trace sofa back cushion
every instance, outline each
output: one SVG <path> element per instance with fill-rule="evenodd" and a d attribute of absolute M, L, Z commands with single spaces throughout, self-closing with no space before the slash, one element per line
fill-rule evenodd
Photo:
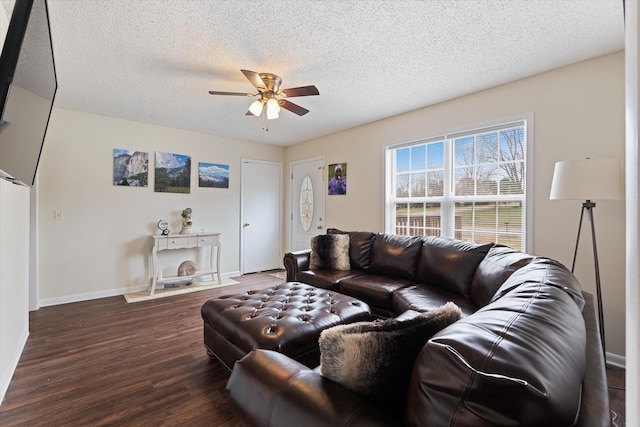
<path fill-rule="evenodd" d="M 471 285 L 476 269 L 490 249 L 495 244 L 479 244 L 457 240 L 430 236 L 424 238 L 422 249 L 419 259 L 417 275 L 417 280 L 425 284 L 437 286 L 448 291 L 467 297 L 471 294 Z"/>
<path fill-rule="evenodd" d="M 455 425 L 484 426 L 507 425 L 531 426 L 550 425 L 574 425 L 580 409 L 582 384 L 586 369 L 586 327 L 581 313 L 582 305 L 573 293 L 573 275 L 561 265 L 536 260 L 510 276 L 502 288 L 505 292 L 500 298 L 440 332 L 428 341 L 416 359 L 407 396 L 406 421 L 409 426 L 450 426 Z"/>
<path fill-rule="evenodd" d="M 500 245 L 492 247 L 477 268 L 471 284 L 471 298 L 477 306 L 482 307 L 489 303 L 496 291 L 506 280 L 513 272 L 530 263 L 534 258 L 534 256 L 520 252 L 512 248 Z"/>
<path fill-rule="evenodd" d="M 360 231 L 350 231 L 348 232 L 333 228 L 327 229 L 327 234 L 348 234 L 350 239 L 349 250 L 350 263 L 352 269 L 356 269 L 365 270 L 369 268 L 371 251 L 373 243 L 376 233 Z"/>
<path fill-rule="evenodd" d="M 389 234 L 378 234 L 375 238 L 372 247 L 371 254 L 370 269 L 373 273 L 391 276 L 413 280 L 415 279 L 418 260 L 422 246 L 422 241 L 420 237 L 404 236 Z"/>

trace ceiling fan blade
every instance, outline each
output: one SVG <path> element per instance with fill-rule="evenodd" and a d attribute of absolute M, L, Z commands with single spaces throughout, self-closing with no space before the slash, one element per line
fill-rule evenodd
<path fill-rule="evenodd" d="M 294 88 L 282 89 L 279 93 L 283 94 L 287 97 L 296 97 L 305 96 L 320 95 L 318 90 L 313 84 L 308 86 L 298 87 Z"/>
<path fill-rule="evenodd" d="M 265 90 L 266 86 L 259 74 L 253 71 L 247 70 L 242 69 L 241 71 L 250 82 L 258 89 Z"/>
<path fill-rule="evenodd" d="M 290 111 L 300 116 L 304 115 L 310 111 L 302 107 L 287 100 L 281 99 L 277 101 L 281 107 Z"/>
<path fill-rule="evenodd" d="M 209 91 L 209 94 L 214 95 L 222 95 L 241 96 L 245 96 L 252 97 L 256 95 L 254 94 L 242 92 L 232 92 L 214 91 Z"/>

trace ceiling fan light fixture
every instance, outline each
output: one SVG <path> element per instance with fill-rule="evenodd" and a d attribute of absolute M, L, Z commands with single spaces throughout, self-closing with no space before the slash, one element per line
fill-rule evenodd
<path fill-rule="evenodd" d="M 268 120 L 272 120 L 277 118 L 279 117 L 280 107 L 278 101 L 274 98 L 270 98 L 267 102 L 266 106 L 267 110 L 266 109 L 267 118 Z"/>
<path fill-rule="evenodd" d="M 262 99 L 260 99 L 255 101 L 251 104 L 249 108 L 249 112 L 255 116 L 260 116 L 262 112 L 263 108 L 263 104 Z"/>
<path fill-rule="evenodd" d="M 310 111 L 290 101 L 286 98 L 298 97 L 319 95 L 318 89 L 313 85 L 290 88 L 280 89 L 282 80 L 279 76 L 271 73 L 257 73 L 253 71 L 242 69 L 241 71 L 250 82 L 257 89 L 258 93 L 216 91 L 210 90 L 208 94 L 215 95 L 220 95 L 260 97 L 250 105 L 249 110 L 246 115 L 262 116 L 265 124 L 267 120 L 277 119 L 282 108 L 299 116 L 303 116 Z"/>

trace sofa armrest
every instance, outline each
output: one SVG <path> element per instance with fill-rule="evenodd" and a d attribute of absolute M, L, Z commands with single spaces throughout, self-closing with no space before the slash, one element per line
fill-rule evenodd
<path fill-rule="evenodd" d="M 286 276 L 286 280 L 289 282 L 296 281 L 296 276 L 298 271 L 304 271 L 309 269 L 309 263 L 311 251 L 310 249 L 305 249 L 307 250 L 303 250 L 286 253 L 283 260 L 284 265 L 287 273 Z"/>
<path fill-rule="evenodd" d="M 235 364 L 227 385 L 231 405 L 243 424 L 248 427 L 302 426 L 306 425 L 334 427 L 343 426 L 387 426 L 402 425 L 402 420 L 393 418 L 338 384 L 327 379 L 316 372 L 280 353 L 268 350 L 254 350 Z"/>
<path fill-rule="evenodd" d="M 585 320 L 587 344 L 586 348 L 587 356 L 587 363 L 585 375 L 583 382 L 581 408 L 577 425 L 581 427 L 612 426 L 605 363 L 594 306 L 594 299 L 592 294 L 583 291 L 585 302 L 582 314 Z"/>

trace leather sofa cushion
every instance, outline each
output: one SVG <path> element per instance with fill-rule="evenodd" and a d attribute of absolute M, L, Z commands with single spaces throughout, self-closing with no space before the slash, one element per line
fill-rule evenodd
<path fill-rule="evenodd" d="M 251 352 L 236 364 L 227 383 L 230 404 L 240 419 L 240 424 L 244 426 L 344 426 L 346 422 L 350 427 L 386 427 L 402 424 L 401 420 L 380 408 L 375 407 L 338 384 L 323 377 L 314 371 L 278 352 L 258 349 Z M 207 425 L 216 424 L 215 420 L 200 420 L 200 424 Z"/>
<path fill-rule="evenodd" d="M 324 270 L 309 270 L 299 271 L 296 275 L 296 281 L 302 282 L 319 288 L 327 289 L 336 291 L 338 290 L 340 281 L 344 279 L 358 276 L 364 274 L 364 271 L 352 270 L 347 271 L 341 270 L 330 270 L 326 269 Z"/>
<path fill-rule="evenodd" d="M 448 302 L 452 302 L 459 306 L 465 315 L 473 314 L 478 308 L 471 300 L 460 295 L 442 289 L 437 287 L 419 284 L 398 290 L 393 293 L 392 302 L 393 313 L 403 313 L 409 310 L 420 312 L 430 311 L 438 308 Z"/>
<path fill-rule="evenodd" d="M 561 280 L 568 284 L 573 280 L 570 272 L 560 265 L 552 263 L 532 263 L 518 271 L 524 274 L 513 274 L 503 286 L 504 293 L 490 304 L 435 335 L 423 348 L 416 360 L 409 389 L 405 415 L 409 426 L 442 425 L 463 425 L 484 426 L 507 425 L 531 426 L 548 425 L 574 425 L 580 409 L 582 383 L 586 367 L 586 331 L 580 305 L 570 289 L 564 289 L 553 282 Z"/>
<path fill-rule="evenodd" d="M 488 304 L 498 288 L 504 283 L 507 278 L 517 270 L 531 262 L 534 258 L 534 256 L 520 252 L 512 248 L 500 245 L 492 247 L 477 268 L 471 284 L 471 298 L 480 308 Z"/>
<path fill-rule="evenodd" d="M 471 293 L 471 283 L 478 266 L 490 249 L 494 244 L 478 244 L 457 240 L 431 236 L 425 237 L 419 260 L 417 278 L 419 282 L 440 287 L 468 298 Z"/>
<path fill-rule="evenodd" d="M 327 229 L 327 234 L 348 234 L 350 242 L 349 247 L 349 254 L 351 266 L 352 269 L 356 269 L 365 270 L 369 268 L 370 264 L 370 260 L 371 250 L 376 234 L 372 232 L 354 231 L 348 232 L 333 228 Z"/>
<path fill-rule="evenodd" d="M 367 302 L 371 307 L 373 311 L 375 306 L 387 310 L 392 310 L 392 294 L 400 289 L 408 287 L 416 283 L 411 280 L 375 274 L 364 274 L 359 276 L 342 279 L 339 285 L 339 292 Z"/>
<path fill-rule="evenodd" d="M 378 234 L 374 240 L 372 247 L 371 254 L 370 271 L 374 273 L 407 279 L 415 280 L 418 263 L 418 259 L 422 248 L 422 241 L 421 237 L 404 236 L 389 234 Z"/>

